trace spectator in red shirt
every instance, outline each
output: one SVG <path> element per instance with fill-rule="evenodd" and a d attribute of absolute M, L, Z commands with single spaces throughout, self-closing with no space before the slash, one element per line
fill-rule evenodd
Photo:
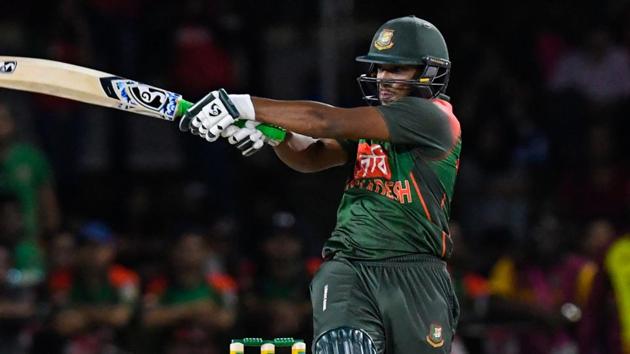
<path fill-rule="evenodd" d="M 53 298 L 60 300 L 53 312 L 49 327 L 48 342 L 36 343 L 34 352 L 51 353 L 56 351 L 74 353 L 92 353 L 101 352 L 106 348 L 119 348 L 124 345 L 122 330 L 130 324 L 139 293 L 139 278 L 135 272 L 121 265 L 115 263 L 116 251 L 113 234 L 107 226 L 99 222 L 89 222 L 84 225 L 78 233 L 79 245 L 76 256 L 76 262 L 67 273 L 58 273 L 57 276 L 67 279 L 54 289 Z M 57 348 L 50 348 L 50 342 L 58 344 Z"/>

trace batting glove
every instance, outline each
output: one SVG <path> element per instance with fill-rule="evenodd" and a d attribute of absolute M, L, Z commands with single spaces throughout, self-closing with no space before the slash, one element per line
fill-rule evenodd
<path fill-rule="evenodd" d="M 265 126 L 261 126 L 259 122 L 240 120 L 234 124 L 226 128 L 221 134 L 221 136 L 227 139 L 229 143 L 233 145 L 242 152 L 242 156 L 250 156 L 259 151 L 265 144 L 273 146 L 277 146 L 281 141 L 269 136 L 263 133 Z"/>
<path fill-rule="evenodd" d="M 184 115 L 180 121 L 180 130 L 185 131 L 189 130 L 192 134 L 200 136 L 210 142 L 216 141 L 223 130 L 235 122 L 236 119 L 240 117 L 240 113 L 225 91 L 221 89 L 216 91 L 211 92 L 199 101 L 194 104 Z"/>

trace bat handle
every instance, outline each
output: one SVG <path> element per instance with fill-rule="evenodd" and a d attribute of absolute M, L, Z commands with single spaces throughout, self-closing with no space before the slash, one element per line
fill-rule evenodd
<path fill-rule="evenodd" d="M 280 142 L 284 141 L 286 136 L 286 132 L 283 128 L 263 123 L 257 126 L 257 129 L 261 131 L 265 136 L 273 140 Z M 193 106 L 193 103 L 181 98 L 178 103 L 176 117 L 183 117 L 185 113 L 189 108 Z M 189 124 L 185 124 L 186 127 Z"/>
<path fill-rule="evenodd" d="M 187 127 L 190 125 L 189 119 L 190 120 L 192 119 L 188 117 L 184 117 L 184 115 L 188 109 L 192 107 L 193 103 L 186 100 L 182 98 L 180 98 L 177 105 L 176 117 L 181 119 L 184 120 L 184 119 L 189 121 L 184 122 L 180 122 L 180 130 L 182 126 Z"/>

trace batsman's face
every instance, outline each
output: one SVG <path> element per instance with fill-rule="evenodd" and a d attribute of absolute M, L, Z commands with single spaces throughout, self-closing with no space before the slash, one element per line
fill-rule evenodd
<path fill-rule="evenodd" d="M 416 74 L 417 69 L 413 66 L 397 65 L 378 65 L 376 79 L 393 80 L 412 80 Z M 409 95 L 412 89 L 410 85 L 402 83 L 393 83 L 381 82 L 379 86 L 379 99 L 382 104 L 389 104 L 405 96 Z"/>

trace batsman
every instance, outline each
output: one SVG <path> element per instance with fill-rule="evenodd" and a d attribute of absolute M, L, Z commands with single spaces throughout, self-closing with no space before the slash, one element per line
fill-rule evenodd
<path fill-rule="evenodd" d="M 433 24 L 412 15 L 391 20 L 382 25 L 374 36 L 367 54 L 355 60 L 370 63 L 369 72 L 357 78 L 364 97 L 372 105 L 355 108 L 340 108 L 312 101 L 281 101 L 243 95 L 229 95 L 223 90 L 213 91 L 189 109 L 180 123 L 180 128 L 212 142 L 223 136 L 249 156 L 266 144 L 272 145 L 278 157 L 288 166 L 301 172 L 310 173 L 350 163 L 354 164 L 353 172 L 349 177 L 338 209 L 336 226 L 323 248 L 324 263 L 310 284 L 314 319 L 313 353 L 318 354 L 345 354 L 376 353 L 380 354 L 449 353 L 458 318 L 459 308 L 445 263 L 453 249 L 448 224 L 461 147 L 461 130 L 445 92 L 448 83 L 451 65 L 445 39 Z M 281 142 L 262 133 L 255 127 L 263 122 L 284 128 L 287 132 L 285 139 Z"/>

